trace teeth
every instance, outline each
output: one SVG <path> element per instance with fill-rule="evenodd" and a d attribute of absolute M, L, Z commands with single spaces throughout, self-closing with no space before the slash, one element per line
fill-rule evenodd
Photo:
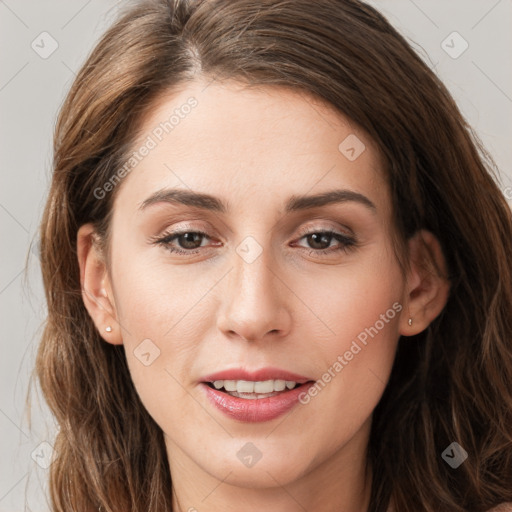
<path fill-rule="evenodd" d="M 253 393 L 254 391 L 255 383 L 250 381 L 239 380 L 241 381 L 236 381 L 236 391 L 239 393 Z"/>
<path fill-rule="evenodd" d="M 265 381 L 259 381 L 254 383 L 254 392 L 262 394 L 271 393 L 278 390 L 275 389 L 274 382 L 273 380 L 269 380 Z"/>
<path fill-rule="evenodd" d="M 286 381 L 284 380 L 275 380 L 274 383 L 274 390 L 277 391 L 283 391 L 285 388 L 286 390 Z M 289 381 L 287 382 L 291 382 L 293 381 Z M 294 382 L 293 384 L 295 384 Z"/>
<path fill-rule="evenodd" d="M 224 389 L 227 391 L 232 391 L 230 392 L 236 391 L 237 387 L 236 385 L 236 381 L 232 380 L 224 380 Z"/>
<path fill-rule="evenodd" d="M 239 381 L 231 380 L 218 380 L 213 382 L 213 386 L 217 389 L 225 388 L 223 389 L 228 392 L 245 393 L 268 394 L 283 391 L 286 389 L 290 390 L 296 387 L 297 383 L 293 381 L 287 381 L 278 379 L 278 380 L 255 381 L 237 380 Z"/>

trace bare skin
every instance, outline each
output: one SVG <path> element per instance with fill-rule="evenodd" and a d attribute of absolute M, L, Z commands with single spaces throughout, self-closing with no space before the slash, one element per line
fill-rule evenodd
<path fill-rule="evenodd" d="M 423 263 L 428 249 L 441 269 L 446 265 L 437 240 L 426 231 L 409 240 L 410 268 L 403 276 L 392 243 L 391 200 L 376 146 L 357 126 L 325 103 L 281 87 L 247 89 L 234 82 L 207 86 L 199 80 L 161 98 L 144 120 L 139 141 L 143 142 L 172 111 L 193 96 L 198 103 L 138 164 L 116 191 L 108 264 L 92 242 L 92 225 L 82 226 L 77 237 L 84 302 L 106 343 L 124 344 L 133 382 L 147 410 L 164 432 L 174 490 L 173 510 L 205 512 L 255 511 L 298 512 L 303 510 L 360 512 L 368 509 L 371 468 L 366 469 L 366 453 L 373 411 L 387 383 L 400 337 L 422 332 L 445 306 L 449 289 L 446 280 L 426 271 Z M 281 368 L 319 381 L 330 367 L 331 379 L 317 394 L 277 419 L 255 423 L 232 420 L 210 404 L 199 382 L 206 374 L 239 367 L 250 371 L 270 366 Z M 211 195 L 226 203 L 225 213 L 196 206 L 160 201 L 141 207 L 150 196 L 164 189 L 199 192 Z M 350 191 L 341 201 L 285 212 L 285 205 L 292 196 L 310 196 L 336 190 Z M 366 147 L 352 162 L 339 146 L 350 134 L 356 136 Z M 248 468 L 236 454 L 249 442 L 261 453 L 260 461 Z M 144 347 L 161 351 L 150 365 L 144 365 L 136 354 L 142 340 L 149 340 Z M 373 326 L 378 332 L 351 357 L 346 355 L 363 331 Z M 166 246 L 157 242 L 174 231 L 203 232 L 208 236 L 177 237 Z M 249 263 L 239 247 L 262 253 Z M 342 237 L 311 235 L 331 230 Z M 341 371 L 332 369 L 341 356 Z M 171 253 L 169 247 L 181 250 L 184 254 Z"/>

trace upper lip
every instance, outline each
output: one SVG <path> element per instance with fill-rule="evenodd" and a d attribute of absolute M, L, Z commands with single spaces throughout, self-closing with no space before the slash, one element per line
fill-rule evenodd
<path fill-rule="evenodd" d="M 314 380 L 279 368 L 266 367 L 252 371 L 248 371 L 244 369 L 228 369 L 205 376 L 200 380 L 203 382 L 213 382 L 219 380 L 236 380 L 255 381 L 278 380 L 292 381 L 301 384 Z"/>

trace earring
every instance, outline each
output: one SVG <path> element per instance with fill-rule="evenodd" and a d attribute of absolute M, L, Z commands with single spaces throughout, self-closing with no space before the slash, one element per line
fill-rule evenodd
<path fill-rule="evenodd" d="M 105 329 L 105 331 L 110 333 L 111 331 L 112 333 L 112 328 L 111 326 L 107 326 Z"/>
<path fill-rule="evenodd" d="M 408 321 L 408 325 L 411 326 L 412 326 L 413 321 L 412 318 L 409 318 Z"/>

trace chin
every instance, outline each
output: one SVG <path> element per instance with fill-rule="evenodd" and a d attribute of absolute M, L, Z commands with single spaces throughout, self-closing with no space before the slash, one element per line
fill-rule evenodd
<path fill-rule="evenodd" d="M 208 464 L 204 464 L 204 459 L 198 461 L 205 471 L 218 480 L 244 488 L 260 489 L 286 485 L 299 479 L 307 473 L 311 463 L 310 459 L 304 460 L 304 450 L 295 454 L 283 443 L 279 443 L 280 447 L 276 447 L 276 442 L 271 443 L 263 440 L 261 442 L 256 439 L 252 442 L 249 437 L 248 440 L 232 439 L 233 448 L 217 445 L 220 451 L 208 454 L 206 458 Z M 301 446 L 308 446 L 306 442 Z"/>

